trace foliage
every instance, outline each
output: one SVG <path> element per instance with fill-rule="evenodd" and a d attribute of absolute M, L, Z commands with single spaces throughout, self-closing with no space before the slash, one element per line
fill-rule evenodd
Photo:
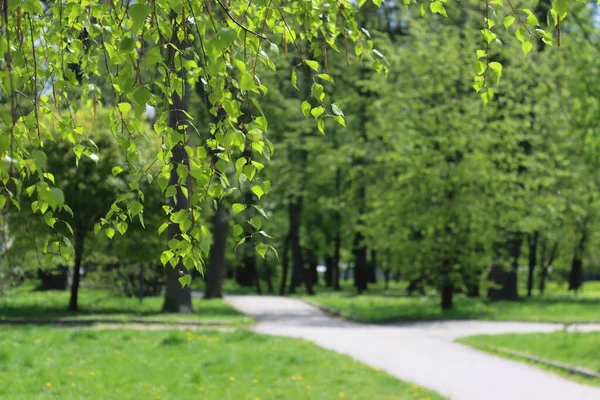
<path fill-rule="evenodd" d="M 259 335 L 243 330 L 229 333 L 210 331 L 140 331 L 115 330 L 105 331 L 40 328 L 2 328 L 0 343 L 0 353 L 7 362 L 0 372 L 0 395 L 4 398 L 42 398 L 61 397 L 130 398 L 147 397 L 167 399 L 187 398 L 191 395 L 209 399 L 233 398 L 270 399 L 289 397 L 296 399 L 331 398 L 377 399 L 444 399 L 436 393 L 398 380 L 375 368 L 368 367 L 346 356 L 322 349 L 308 342 L 286 338 Z M 86 354 L 86 357 L 72 357 L 74 352 Z"/>

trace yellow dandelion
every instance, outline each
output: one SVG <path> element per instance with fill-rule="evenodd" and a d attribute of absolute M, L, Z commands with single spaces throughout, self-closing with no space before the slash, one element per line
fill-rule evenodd
<path fill-rule="evenodd" d="M 114 353 L 116 354 L 120 354 L 120 351 L 119 350 L 115 350 Z"/>
<path fill-rule="evenodd" d="M 378 372 L 379 370 L 380 372 L 380 368 L 377 367 L 373 367 L 373 370 Z"/>
<path fill-rule="evenodd" d="M 71 385 L 73 387 L 77 386 L 76 385 L 76 383 L 72 382 Z"/>
<path fill-rule="evenodd" d="M 259 400 L 261 399 L 257 396 L 253 399 L 255 400 Z"/>
<path fill-rule="evenodd" d="M 311 390 L 311 386 L 306 386 L 306 390 Z"/>
<path fill-rule="evenodd" d="M 252 382 L 256 384 L 257 382 L 258 384 L 258 379 L 253 379 Z"/>
<path fill-rule="evenodd" d="M 50 388 L 51 386 L 52 388 L 52 383 L 48 382 L 46 383 L 46 387 Z"/>
<path fill-rule="evenodd" d="M 197 368 L 194 368 L 193 371 L 195 373 L 199 372 L 198 371 Z"/>
<path fill-rule="evenodd" d="M 48 361 L 50 362 L 53 361 L 52 358 L 48 357 L 47 360 Z"/>
<path fill-rule="evenodd" d="M 236 380 L 235 377 L 231 376 L 230 375 L 229 380 L 233 382 L 234 381 Z"/>
<path fill-rule="evenodd" d="M 156 395 L 156 399 L 160 399 L 162 397 L 160 395 Z"/>
<path fill-rule="evenodd" d="M 302 376 L 298 376 L 298 380 L 302 381 L 303 379 L 303 377 Z"/>
<path fill-rule="evenodd" d="M 94 371 L 90 371 L 89 374 L 93 376 L 95 375 L 95 372 Z"/>
<path fill-rule="evenodd" d="M 152 391 L 156 391 L 156 387 L 154 385 L 152 388 Z"/>
<path fill-rule="evenodd" d="M 297 381 L 297 377 L 296 376 L 292 376 L 291 379 L 295 381 L 296 379 Z"/>
<path fill-rule="evenodd" d="M 73 372 L 72 371 L 68 371 L 67 374 L 67 375 L 72 376 L 73 376 Z"/>
<path fill-rule="evenodd" d="M 205 388 L 204 390 L 204 387 L 200 387 L 199 390 L 199 391 L 204 392 Z"/>
<path fill-rule="evenodd" d="M 339 398 L 344 398 L 345 396 L 343 392 L 339 392 L 338 395 Z"/>

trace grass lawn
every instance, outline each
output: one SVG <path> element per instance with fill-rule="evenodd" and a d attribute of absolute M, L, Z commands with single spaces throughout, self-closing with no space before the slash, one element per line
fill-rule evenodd
<path fill-rule="evenodd" d="M 27 283 L 25 285 L 15 288 L 4 296 L 0 296 L 0 320 L 19 318 L 52 319 L 62 318 L 93 319 L 106 319 L 126 321 L 136 319 L 170 322 L 187 322 L 220 323 L 237 325 L 250 324 L 253 320 L 236 310 L 223 300 L 208 300 L 194 299 L 194 306 L 195 312 L 191 314 L 164 314 L 160 312 L 163 301 L 162 297 L 152 297 L 144 298 L 142 302 L 136 298 L 129 298 L 116 291 L 103 289 L 81 288 L 79 294 L 79 314 L 74 314 L 67 311 L 70 295 L 69 291 L 33 291 L 33 284 Z"/>
<path fill-rule="evenodd" d="M 436 400 L 444 398 L 420 387 L 400 381 L 375 368 L 368 367 L 346 356 L 322 349 L 306 341 L 255 334 L 243 329 L 230 333 L 211 331 L 202 332 L 63 329 L 29 326 L 0 328 L 0 398 L 8 400 L 47 399 L 222 399 L 361 399 Z"/>
<path fill-rule="evenodd" d="M 522 361 L 521 357 L 509 356 L 505 353 L 496 351 L 490 346 L 495 346 L 518 351 L 550 360 L 558 361 L 562 363 L 585 368 L 600 373 L 600 332 L 579 333 L 555 332 L 553 333 L 525 334 L 480 335 L 459 339 L 460 342 L 485 351 Z M 536 363 L 534 365 L 548 369 L 567 377 L 581 382 L 600 386 L 600 378 L 588 378 L 570 373 L 561 369 Z"/>
<path fill-rule="evenodd" d="M 484 299 L 470 299 L 462 295 L 455 295 L 455 309 L 444 312 L 440 309 L 440 301 L 438 296 L 417 296 L 409 297 L 396 288 L 387 291 L 377 288 L 364 295 L 358 296 L 351 290 L 343 290 L 339 292 L 326 291 L 314 296 L 305 296 L 306 299 L 316 304 L 328 307 L 352 316 L 356 320 L 366 322 L 381 322 L 456 319 L 509 320 L 544 322 L 600 322 L 600 282 L 586 283 L 584 293 L 580 296 L 576 297 L 562 293 L 562 288 L 552 286 L 545 296 L 535 296 L 530 299 L 525 298 L 520 302 L 488 302 Z"/>

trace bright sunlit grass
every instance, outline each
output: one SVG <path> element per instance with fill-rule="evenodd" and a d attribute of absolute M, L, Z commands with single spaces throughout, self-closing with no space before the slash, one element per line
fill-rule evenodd
<path fill-rule="evenodd" d="M 0 328 L 0 398 L 9 400 L 44 399 L 237 399 L 364 399 L 441 400 L 441 396 L 415 385 L 399 381 L 379 369 L 366 366 L 346 356 L 322 349 L 306 341 L 253 334 L 245 330 L 230 333 L 214 332 L 98 330 L 36 328 Z"/>

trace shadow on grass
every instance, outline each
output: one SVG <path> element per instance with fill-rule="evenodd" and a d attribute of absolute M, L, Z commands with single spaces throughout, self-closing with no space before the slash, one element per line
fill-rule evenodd
<path fill-rule="evenodd" d="M 127 297 L 116 291 L 102 289 L 82 288 L 79 295 L 79 312 L 75 313 L 67 310 L 69 299 L 69 291 L 36 291 L 23 287 L 16 290 L 4 297 L 0 297 L 0 320 L 17 319 L 53 319 L 66 318 L 116 320 L 120 320 L 136 318 L 171 320 L 183 319 L 188 320 L 200 319 L 205 320 L 229 320 L 245 318 L 243 315 L 222 300 L 209 300 L 193 299 L 194 312 L 187 314 L 167 314 L 161 312 L 163 300 L 161 297 L 146 297 L 141 302 L 138 298 Z"/>

